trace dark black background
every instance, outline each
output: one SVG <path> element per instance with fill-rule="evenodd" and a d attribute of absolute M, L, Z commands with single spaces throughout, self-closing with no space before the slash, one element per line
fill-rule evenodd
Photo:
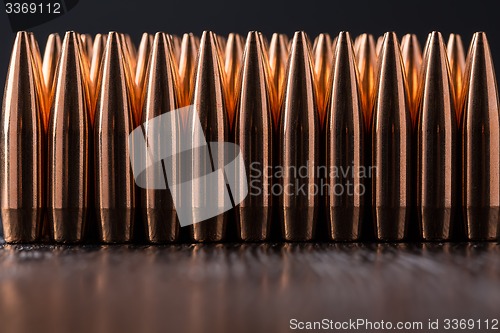
<path fill-rule="evenodd" d="M 428 33 L 433 30 L 441 31 L 447 40 L 449 32 L 461 33 L 467 48 L 473 32 L 482 30 L 488 33 L 491 49 L 498 68 L 500 64 L 500 14 L 495 0 L 485 4 L 478 1 L 465 2 L 453 1 L 431 1 L 427 0 L 413 1 L 364 1 L 268 0 L 241 1 L 215 0 L 162 1 L 146 0 L 80 0 L 79 4 L 65 15 L 31 29 L 38 37 L 42 53 L 48 33 L 72 30 L 93 34 L 112 30 L 129 33 L 137 43 L 141 33 L 161 31 L 178 34 L 185 32 L 193 32 L 199 34 L 204 30 L 212 30 L 221 34 L 236 32 L 244 34 L 250 30 L 259 30 L 268 35 L 274 32 L 282 32 L 290 35 L 297 30 L 306 30 L 312 38 L 320 32 L 327 32 L 335 36 L 341 30 L 349 30 L 354 36 L 364 32 L 369 32 L 377 36 L 389 30 L 397 31 L 399 37 L 408 32 L 417 33 L 422 44 Z M 14 35 L 3 7 L 0 12 L 0 85 L 2 92 Z M 12 0 L 21 2 L 31 0 Z"/>

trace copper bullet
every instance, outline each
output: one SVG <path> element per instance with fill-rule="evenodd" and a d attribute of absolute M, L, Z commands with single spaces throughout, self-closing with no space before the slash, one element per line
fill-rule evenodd
<path fill-rule="evenodd" d="M 225 50 L 225 64 L 224 68 L 226 76 L 227 96 L 227 106 L 229 123 L 231 127 L 234 119 L 236 96 L 236 87 L 241 64 L 245 41 L 241 35 L 234 33 L 229 33 Z"/>
<path fill-rule="evenodd" d="M 403 36 L 401 43 L 401 51 L 406 74 L 406 82 L 407 82 L 411 116 L 412 118 L 412 122 L 415 126 L 416 122 L 417 106 L 417 97 L 419 86 L 419 75 L 422 62 L 422 52 L 416 35 L 412 34 L 407 34 Z"/>
<path fill-rule="evenodd" d="M 94 93 L 94 97 L 96 94 L 96 89 L 97 89 L 100 70 L 103 55 L 106 45 L 106 35 L 101 34 L 97 34 L 94 39 L 93 50 L 90 67 L 90 74 L 89 80 L 91 89 Z"/>
<path fill-rule="evenodd" d="M 5 88 L 0 121 L 0 204 L 4 235 L 4 240 L 9 243 L 23 243 L 37 241 L 41 235 L 42 221 L 44 204 L 43 171 L 44 156 L 43 152 L 44 140 L 43 117 L 41 109 L 42 100 L 40 94 L 39 87 L 36 82 L 36 70 L 32 59 L 31 38 L 27 32 L 18 32 L 15 41 L 9 66 Z"/>
<path fill-rule="evenodd" d="M 500 196 L 500 128 L 498 91 L 493 63 L 487 38 L 485 32 L 479 32 L 474 34 L 467 58 L 464 80 L 464 96 L 461 126 L 462 178 L 462 206 L 467 238 L 471 240 L 496 240 L 499 236 Z"/>
<path fill-rule="evenodd" d="M 355 56 L 351 40 L 348 32 L 341 32 L 338 39 L 336 54 L 332 70 L 332 78 L 328 93 L 325 130 L 326 181 L 328 188 L 326 192 L 326 217 L 329 230 L 329 239 L 336 241 L 354 241 L 359 239 L 362 224 L 366 190 L 365 181 L 362 171 L 364 170 L 364 147 L 365 143 L 364 130 L 364 121 L 362 107 L 362 102 L 359 91 Z M 342 172 L 334 172 L 338 169 Z"/>
<path fill-rule="evenodd" d="M 154 126 L 150 126 L 149 120 L 178 108 L 178 72 L 171 38 L 164 33 L 159 32 L 155 34 L 151 52 L 149 67 L 146 78 L 145 89 L 145 99 L 141 122 L 144 127 L 144 134 L 146 138 L 154 138 L 156 134 Z M 146 237 L 149 242 L 156 243 L 172 242 L 177 239 L 179 231 L 179 224 L 177 220 L 177 215 L 172 195 L 168 189 L 159 190 L 150 185 L 141 189 L 141 208 L 143 220 L 145 224 Z M 179 138 L 180 120 L 170 129 L 173 139 L 168 142 L 155 142 L 150 145 L 151 153 L 161 157 L 162 151 L 167 149 L 166 145 L 177 145 L 175 138 Z M 146 169 L 146 181 L 156 181 L 153 167 Z M 179 164 L 172 160 L 171 167 L 176 168 Z M 178 174 L 180 170 L 176 170 L 173 174 Z M 170 151 L 176 151 L 173 147 Z"/>
<path fill-rule="evenodd" d="M 61 39 L 58 33 L 54 33 L 49 35 L 46 43 L 43 60 L 42 67 L 43 77 L 45 86 L 47 89 L 48 95 L 51 95 L 56 69 L 60 54 L 61 46 Z"/>
<path fill-rule="evenodd" d="M 203 129 L 206 142 L 216 142 L 220 143 L 227 142 L 229 138 L 229 125 L 226 107 L 225 80 L 217 37 L 213 32 L 205 31 L 201 38 L 195 74 L 191 103 L 197 113 Z M 200 242 L 205 241 L 222 241 L 225 237 L 228 212 L 194 224 L 190 228 L 190 235 L 192 240 Z M 206 163 L 215 164 L 222 166 L 225 162 L 225 155 L 223 150 L 219 150 L 216 155 L 213 151 L 210 157 L 202 153 L 193 157 L 193 168 L 195 173 L 204 173 Z M 194 203 L 201 205 L 201 210 L 207 206 L 216 205 L 223 208 L 227 203 L 224 194 L 226 189 L 221 189 L 220 196 L 207 198 L 205 193 L 195 186 L 192 190 L 192 199 Z M 195 143 L 203 139 L 196 137 L 201 134 L 195 131 L 192 138 Z"/>
<path fill-rule="evenodd" d="M 133 118 L 134 124 L 139 124 L 141 117 L 142 112 L 142 108 L 139 108 L 138 106 L 140 102 L 139 96 L 137 96 L 136 86 L 134 80 L 134 75 L 136 67 L 136 59 L 132 53 L 131 49 L 136 47 L 128 44 L 126 34 L 118 33 L 121 42 L 121 46 L 123 58 L 125 65 L 125 69 L 127 73 L 125 77 L 126 82 L 129 88 L 129 92 L 131 97 L 131 103 L 134 117 Z"/>
<path fill-rule="evenodd" d="M 376 43 L 376 50 L 377 56 L 380 55 L 380 51 L 381 51 L 384 39 L 384 35 L 380 36 L 379 36 Z"/>
<path fill-rule="evenodd" d="M 227 38 L 221 35 L 216 35 L 217 37 L 217 42 L 220 48 L 221 52 L 221 58 L 224 62 L 225 55 L 225 51 L 227 46 Z"/>
<path fill-rule="evenodd" d="M 190 33 L 183 34 L 180 57 L 179 62 L 179 70 L 180 82 L 179 89 L 181 93 L 180 100 L 180 105 L 183 106 L 190 104 L 190 96 L 192 92 L 192 86 L 194 75 L 197 55 L 199 43 L 198 43 L 194 34 Z"/>
<path fill-rule="evenodd" d="M 89 60 L 92 58 L 93 50 L 93 43 L 92 36 L 89 34 L 81 34 L 80 36 L 84 53 L 85 53 L 85 59 Z"/>
<path fill-rule="evenodd" d="M 122 33 L 118 33 L 120 38 L 124 56 L 124 59 L 130 73 L 135 73 L 136 65 L 136 58 L 135 47 L 127 37 L 127 35 Z M 133 78 L 133 75 L 130 76 Z M 130 82 L 133 83 L 133 80 Z"/>
<path fill-rule="evenodd" d="M 175 58 L 176 64 L 178 64 L 180 60 L 181 49 L 181 45 L 182 41 L 180 37 L 176 35 L 170 35 L 172 40 L 172 45 Z"/>
<path fill-rule="evenodd" d="M 315 227 L 318 214 L 318 190 L 319 142 L 320 126 L 316 100 L 316 93 L 309 40 L 305 32 L 296 32 L 293 39 L 288 62 L 282 101 L 279 129 L 279 167 L 284 171 L 278 181 L 280 186 L 279 196 L 279 218 L 282 229 L 282 237 L 287 241 L 308 241 L 314 237 Z"/>
<path fill-rule="evenodd" d="M 385 35 L 378 62 L 378 78 L 375 93 L 375 102 L 373 111 L 371 132 L 372 136 L 372 163 L 371 167 L 372 187 L 372 207 L 377 239 L 387 241 L 399 241 L 404 239 L 407 233 L 411 200 L 410 194 L 411 188 L 411 134 L 412 128 L 409 104 L 405 80 L 405 74 L 398 41 L 395 33 L 389 31 Z"/>
<path fill-rule="evenodd" d="M 455 99 L 457 118 L 457 123 L 459 124 L 461 120 L 461 109 L 462 101 L 463 83 L 463 79 L 465 68 L 465 55 L 462 40 L 460 35 L 456 34 L 450 34 L 447 45 L 447 51 L 451 74 L 454 87 L 455 95 Z"/>
<path fill-rule="evenodd" d="M 238 92 L 234 129 L 235 143 L 240 147 L 246 170 L 251 173 L 251 164 L 256 165 L 259 171 L 253 176 L 247 172 L 247 179 L 249 184 L 253 184 L 252 190 L 236 209 L 235 215 L 238 229 L 239 238 L 244 241 L 263 241 L 269 238 L 272 215 L 272 183 L 268 170 L 273 168 L 273 133 L 272 104 L 269 92 L 269 71 L 263 41 L 257 32 L 248 32 L 242 63 L 241 73 L 237 84 Z"/>
<path fill-rule="evenodd" d="M 137 50 L 134 43 L 133 42 L 130 35 L 128 34 L 124 34 L 127 47 L 132 58 L 135 64 L 137 61 Z"/>
<path fill-rule="evenodd" d="M 377 55 L 373 35 L 365 33 L 359 36 L 358 48 L 354 51 L 356 52 L 357 67 L 359 71 L 359 87 L 362 104 L 362 108 L 366 127 L 368 130 L 370 126 L 373 106 L 374 89 L 376 84 L 377 66 Z"/>
<path fill-rule="evenodd" d="M 280 100 L 283 93 L 284 82 L 287 62 L 288 58 L 289 50 L 288 46 L 289 42 L 287 35 L 275 33 L 272 36 L 269 48 L 269 60 L 270 68 L 275 90 L 277 95 L 277 101 Z M 280 114 L 280 106 L 278 105 L 273 107 L 274 113 L 273 111 L 274 124 L 277 126 L 279 122 Z"/>
<path fill-rule="evenodd" d="M 333 52 L 331 47 L 332 45 L 332 41 L 330 35 L 325 33 L 322 33 L 317 36 L 314 42 L 313 53 L 313 59 L 315 76 L 317 85 L 317 102 L 320 124 L 324 123 L 326 109 L 326 95 L 327 87 L 329 82 L 332 63 Z"/>
<path fill-rule="evenodd" d="M 425 240 L 450 240 L 453 225 L 455 221 L 458 196 L 457 191 L 457 156 L 458 150 L 457 133 L 458 129 L 456 119 L 453 85 L 449 72 L 449 67 L 445 45 L 440 32 L 432 32 L 427 53 L 422 66 L 422 73 L 418 97 L 417 140 L 417 209 L 421 237 Z"/>
<path fill-rule="evenodd" d="M 110 32 L 102 62 L 101 77 L 98 92 L 94 130 L 95 154 L 95 183 L 96 211 L 100 240 L 106 243 L 126 242 L 132 240 L 135 212 L 135 184 L 129 158 L 128 136 L 134 128 L 133 115 L 133 108 L 131 90 L 126 76 L 130 74 L 126 66 L 121 39 L 118 33 Z"/>
<path fill-rule="evenodd" d="M 135 77 L 134 81 L 136 90 L 136 95 L 139 100 L 138 107 L 142 108 L 144 95 L 145 91 L 144 87 L 146 74 L 148 70 L 148 64 L 152 46 L 153 39 L 151 35 L 147 33 L 143 33 L 139 46 L 136 69 L 134 77 Z"/>
<path fill-rule="evenodd" d="M 28 32 L 30 40 L 31 54 L 35 76 L 35 82 L 38 88 L 42 102 L 40 106 L 43 117 L 44 132 L 46 129 L 48 118 L 48 109 L 50 101 L 50 97 L 44 82 L 42 68 L 42 60 L 38 42 L 35 37 L 34 33 Z"/>
<path fill-rule="evenodd" d="M 79 242 L 83 240 L 88 213 L 89 165 L 89 146 L 90 120 L 88 108 L 90 103 L 87 82 L 82 65 L 80 42 L 78 35 L 74 32 L 67 32 L 64 39 L 54 85 L 54 95 L 49 119 L 48 134 L 48 203 L 47 203 L 49 223 L 52 239 L 57 242 Z"/>

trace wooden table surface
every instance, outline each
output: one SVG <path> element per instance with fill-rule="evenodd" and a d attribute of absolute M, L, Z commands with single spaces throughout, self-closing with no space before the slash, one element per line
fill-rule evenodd
<path fill-rule="evenodd" d="M 462 318 L 469 319 L 500 319 L 500 247 L 498 243 L 424 244 L 315 244 L 226 244 L 154 246 L 98 246 L 0 245 L 0 332 L 278 332 L 290 332 L 290 319 L 305 321 L 318 321 L 325 318 L 340 321 L 361 318 L 376 321 L 421 321 L 427 323 L 428 319 Z"/>

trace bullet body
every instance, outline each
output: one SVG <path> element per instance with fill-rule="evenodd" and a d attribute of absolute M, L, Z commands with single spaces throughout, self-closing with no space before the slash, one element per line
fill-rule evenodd
<path fill-rule="evenodd" d="M 239 237 L 242 241 L 263 241 L 268 240 L 272 218 L 272 195 L 271 191 L 272 179 L 268 170 L 273 168 L 273 131 L 271 98 L 269 94 L 269 71 L 263 43 L 257 32 L 249 32 L 246 43 L 239 81 L 237 85 L 238 93 L 234 128 L 235 142 L 240 148 L 247 172 L 247 182 L 254 185 L 246 197 L 236 209 L 235 214 Z M 251 174 L 253 170 L 251 164 L 259 171 L 255 172 L 255 177 Z"/>
<path fill-rule="evenodd" d="M 54 96 L 49 119 L 48 136 L 48 216 L 51 235 L 53 240 L 57 242 L 79 242 L 83 240 L 87 220 L 88 206 L 89 176 L 89 138 L 90 128 L 88 82 L 83 68 L 78 35 L 73 32 L 67 32 L 64 40 L 55 81 Z"/>
<path fill-rule="evenodd" d="M 371 130 L 372 138 L 372 207 L 377 239 L 387 241 L 400 241 L 404 239 L 408 229 L 409 213 L 411 206 L 411 119 L 404 74 L 404 70 L 396 34 L 387 32 L 379 55 L 378 72 L 378 77 Z"/>
<path fill-rule="evenodd" d="M 316 99 L 314 76 L 308 38 L 304 32 L 295 32 L 289 56 L 280 116 L 279 133 L 279 154 L 278 166 L 284 170 L 278 181 L 280 185 L 279 200 L 279 218 L 282 229 L 282 238 L 287 241 L 309 241 L 314 237 L 315 227 L 318 214 L 318 190 L 319 140 L 320 127 Z M 307 170 L 300 175 L 297 170 Z"/>
<path fill-rule="evenodd" d="M 153 156 L 161 156 L 163 150 L 178 151 L 179 141 L 180 136 L 179 132 L 181 124 L 179 116 L 168 129 L 171 134 L 170 140 L 157 140 L 159 133 L 155 133 L 155 127 L 148 122 L 160 115 L 173 111 L 178 108 L 178 75 L 171 40 L 168 35 L 161 33 L 156 33 L 152 46 L 150 62 L 145 85 L 145 99 L 141 121 L 144 127 L 144 133 L 149 143 L 148 149 Z M 154 185 L 165 182 L 163 172 L 158 177 L 152 167 L 145 170 L 146 188 L 142 188 L 140 192 L 142 217 L 145 224 L 145 230 L 147 241 L 154 243 L 163 243 L 178 240 L 179 228 L 175 206 L 169 189 L 155 189 Z M 175 170 L 169 171 L 179 179 L 179 166 L 174 155 L 167 167 Z"/>
<path fill-rule="evenodd" d="M 0 124 L 0 199 L 1 215 L 5 241 L 9 243 L 21 243 L 34 242 L 40 238 L 44 205 L 44 190 L 43 186 L 44 170 L 43 165 L 44 161 L 43 150 L 44 140 L 43 117 L 41 110 L 42 101 L 36 79 L 36 70 L 32 60 L 31 41 L 27 32 L 18 32 L 14 45 L 9 67 L 4 94 Z"/>
<path fill-rule="evenodd" d="M 135 185 L 129 157 L 128 135 L 134 129 L 133 114 L 133 104 L 131 100 L 131 89 L 126 76 L 130 74 L 124 60 L 123 47 L 119 35 L 112 31 L 108 37 L 106 48 L 103 58 L 100 85 L 98 92 L 94 130 L 95 154 L 95 175 L 96 211 L 100 241 L 107 243 L 127 242 L 132 240 L 135 217 Z"/>
<path fill-rule="evenodd" d="M 226 98 L 225 81 L 217 38 L 214 33 L 205 31 L 202 36 L 199 49 L 191 103 L 199 118 L 204 133 L 194 130 L 192 138 L 193 142 L 199 142 L 203 140 L 220 143 L 227 142 L 229 138 L 229 129 L 228 116 L 226 108 Z M 225 238 L 228 213 L 226 212 L 190 226 L 190 236 L 192 240 L 200 242 L 221 241 Z M 207 165 L 211 165 L 213 172 L 215 167 L 224 165 L 227 157 L 223 149 L 208 151 L 194 151 L 192 169 L 193 175 L 192 179 L 198 178 L 205 173 Z M 218 196 L 207 197 L 206 189 L 199 187 L 193 182 L 191 201 L 194 213 L 213 207 L 223 207 L 227 205 L 225 194 L 226 189 L 225 185 L 218 190 Z M 227 182 L 219 175 L 216 187 Z M 205 138 L 200 137 L 203 133 Z"/>
<path fill-rule="evenodd" d="M 336 241 L 354 241 L 359 239 L 362 224 L 366 190 L 363 173 L 365 150 L 364 123 L 361 98 L 360 98 L 354 52 L 349 34 L 341 31 L 337 44 L 337 49 L 332 71 L 333 75 L 329 92 L 326 113 L 325 135 L 326 176 L 327 189 L 326 196 L 326 216 L 329 232 L 329 239 Z"/>
<path fill-rule="evenodd" d="M 440 33 L 432 32 L 429 47 L 423 66 L 419 99 L 417 123 L 417 195 L 416 199 L 420 232 L 420 236 L 425 240 L 449 240 L 452 234 L 453 225 L 456 224 L 457 192 L 457 180 L 458 148 L 456 115 L 455 110 L 453 84 L 450 77 L 446 49 Z"/>
<path fill-rule="evenodd" d="M 467 238 L 471 240 L 496 240 L 499 236 L 500 196 L 500 126 L 498 92 L 494 68 L 487 39 L 485 33 L 476 33 L 473 38 L 467 59 L 464 87 L 463 106 L 461 127 L 462 173 L 462 206 Z"/>

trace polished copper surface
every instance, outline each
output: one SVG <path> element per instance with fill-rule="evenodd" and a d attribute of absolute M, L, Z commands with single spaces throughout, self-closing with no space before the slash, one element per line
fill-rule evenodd
<path fill-rule="evenodd" d="M 181 49 L 181 45 L 182 41 L 180 37 L 176 35 L 171 35 L 172 43 L 173 50 L 176 62 L 177 63 L 179 63 L 180 59 Z"/>
<path fill-rule="evenodd" d="M 179 63 L 179 70 L 180 82 L 179 87 L 180 95 L 180 99 L 179 103 L 183 106 L 189 105 L 190 101 L 190 94 L 191 96 L 195 70 L 199 43 L 197 40 L 195 35 L 191 33 L 187 33 L 183 35 L 182 40 L 180 58 Z"/>
<path fill-rule="evenodd" d="M 160 115 L 177 109 L 179 100 L 178 87 L 179 81 L 177 67 L 171 38 L 164 33 L 156 33 L 151 49 L 151 56 L 145 84 L 145 98 L 141 122 L 143 126 L 145 138 L 155 138 L 155 128 L 147 122 Z M 140 189 L 142 219 L 145 225 L 145 234 L 148 241 L 154 243 L 162 243 L 175 241 L 179 233 L 179 226 L 175 206 L 169 189 L 154 189 L 156 179 L 152 168 L 145 169 L 146 188 Z M 175 139 L 181 137 L 179 133 L 181 124 L 179 117 L 177 122 L 173 122 L 171 130 L 171 140 L 160 141 L 150 145 L 148 149 L 153 156 L 161 156 L 162 152 L 168 149 L 167 145 L 180 145 Z M 179 180 L 178 164 L 175 160 L 176 156 L 173 156 L 170 168 L 178 168 L 170 172 Z M 169 151 L 177 151 L 176 147 L 171 147 Z M 147 184 L 150 180 L 154 184 Z"/>
<path fill-rule="evenodd" d="M 326 180 L 328 188 L 325 194 L 326 199 L 325 214 L 328 226 L 328 238 L 335 241 L 354 241 L 359 239 L 362 225 L 365 206 L 366 184 L 367 179 L 361 173 L 364 167 L 365 148 L 365 134 L 362 101 L 359 90 L 355 56 L 351 39 L 348 32 L 341 32 L 338 37 L 336 54 L 332 70 L 332 78 L 327 97 L 325 132 Z"/>
<path fill-rule="evenodd" d="M 145 82 L 146 74 L 148 70 L 148 66 L 153 40 L 153 36 L 147 33 L 143 33 L 139 46 L 138 52 L 136 69 L 134 77 L 135 88 L 136 90 L 136 95 L 138 99 L 138 107 L 141 109 L 144 101 L 145 87 Z"/>
<path fill-rule="evenodd" d="M 225 57 L 224 55 L 225 63 L 224 68 L 226 76 L 227 104 L 228 117 L 230 126 L 232 126 L 234 119 L 236 98 L 237 82 L 242 62 L 242 58 L 245 41 L 241 35 L 234 33 L 230 33 L 228 36 L 225 51 Z"/>
<path fill-rule="evenodd" d="M 422 63 L 422 53 L 417 36 L 413 34 L 407 34 L 402 37 L 401 44 L 401 52 L 406 74 L 406 80 L 408 87 L 408 93 L 410 105 L 410 109 L 413 126 L 416 124 L 418 99 L 417 99 L 420 80 L 419 79 L 420 70 Z"/>
<path fill-rule="evenodd" d="M 54 81 L 55 73 L 59 59 L 61 48 L 61 39 L 58 33 L 54 33 L 49 35 L 45 47 L 42 65 L 43 80 L 49 96 L 52 94 L 53 85 Z"/>
<path fill-rule="evenodd" d="M 320 126 L 316 98 L 314 75 L 310 45 L 307 35 L 303 32 L 296 32 L 292 42 L 285 80 L 279 127 L 279 136 L 278 165 L 283 169 L 283 173 L 277 181 L 280 185 L 279 200 L 279 219 L 282 229 L 282 238 L 287 241 L 308 241 L 314 237 L 319 205 L 319 197 L 316 192 L 319 191 L 319 170 Z M 298 170 L 308 170 L 299 174 Z"/>
<path fill-rule="evenodd" d="M 459 143 L 457 135 L 458 130 L 455 109 L 453 83 L 450 75 L 445 44 L 440 32 L 433 32 L 431 35 L 427 54 L 422 66 L 419 99 L 416 133 L 417 147 L 417 168 L 416 177 L 417 193 L 416 198 L 420 235 L 425 240 L 447 240 L 451 238 L 453 229 L 458 225 L 456 213 L 459 199 L 457 181 Z"/>
<path fill-rule="evenodd" d="M 450 34 L 447 45 L 447 51 L 451 74 L 452 80 L 454 87 L 455 95 L 455 99 L 457 118 L 457 123 L 460 124 L 461 119 L 463 92 L 464 81 L 465 61 L 465 54 L 461 36 L 457 34 Z"/>
<path fill-rule="evenodd" d="M 102 61 L 100 85 L 98 89 L 94 131 L 95 184 L 96 210 L 100 241 L 107 243 L 127 242 L 132 240 L 136 206 L 135 187 L 129 156 L 128 138 L 129 134 L 134 128 L 134 115 L 131 90 L 127 77 L 130 73 L 127 68 L 121 39 L 118 33 L 112 31 L 108 37 L 106 48 Z"/>
<path fill-rule="evenodd" d="M 37 86 L 37 90 L 40 92 L 40 96 L 41 100 L 40 108 L 42 112 L 43 118 L 44 131 L 46 131 L 49 110 L 50 96 L 46 86 L 45 86 L 43 73 L 42 70 L 42 60 L 38 42 L 33 32 L 27 32 L 30 39 L 31 53 L 35 75 L 35 82 Z"/>
<path fill-rule="evenodd" d="M 317 103 L 320 121 L 323 126 L 325 120 L 327 92 L 332 66 L 333 53 L 332 46 L 332 41 L 330 35 L 326 33 L 321 33 L 316 38 L 313 45 L 313 60 L 317 91 Z"/>
<path fill-rule="evenodd" d="M 270 68 L 275 90 L 277 95 L 277 100 L 278 104 L 280 102 L 283 91 L 285 76 L 286 67 L 288 58 L 289 50 L 289 41 L 287 36 L 283 34 L 275 33 L 272 36 L 269 48 L 269 60 Z M 281 105 L 276 105 L 273 109 L 274 110 L 273 114 L 274 122 L 275 126 L 278 126 L 279 121 L 280 117 L 280 106 Z"/>
<path fill-rule="evenodd" d="M 273 136 L 274 130 L 272 114 L 272 104 L 269 92 L 269 66 L 265 54 L 265 46 L 258 32 L 253 31 L 248 33 L 242 61 L 241 73 L 237 85 L 238 98 L 237 98 L 234 131 L 235 142 L 240 148 L 247 172 L 247 178 L 248 184 L 253 184 L 246 197 L 235 210 L 235 215 L 239 239 L 246 241 L 264 241 L 269 238 L 271 222 L 273 218 L 272 211 L 273 196 L 271 191 L 272 181 L 268 171 L 273 165 Z M 259 170 L 253 174 L 252 164 Z"/>
<path fill-rule="evenodd" d="M 464 80 L 464 96 L 461 126 L 462 186 L 462 206 L 467 238 L 471 240 L 494 240 L 499 238 L 500 194 L 500 128 L 498 91 L 494 67 L 487 38 L 485 32 L 479 32 L 474 34 L 467 58 Z"/>
<path fill-rule="evenodd" d="M 373 218 L 375 225 L 377 239 L 387 241 L 401 241 L 406 237 L 409 223 L 411 204 L 411 169 L 412 165 L 411 152 L 411 136 L 412 128 L 409 103 L 405 80 L 405 74 L 398 41 L 395 33 L 389 31 L 385 35 L 378 63 L 378 79 L 375 91 L 375 101 L 371 125 L 372 143 L 372 204 Z"/>
<path fill-rule="evenodd" d="M 106 45 L 106 35 L 101 34 L 97 34 L 94 39 L 93 50 L 89 71 L 89 85 L 91 93 L 94 98 L 92 98 L 92 105 L 95 105 L 95 98 L 96 94 L 97 90 L 99 76 L 102 60 L 103 55 Z M 93 122 L 93 113 L 92 111 L 91 121 Z"/>
<path fill-rule="evenodd" d="M 227 142 L 229 138 L 229 128 L 226 97 L 225 78 L 222 65 L 221 54 L 218 44 L 217 37 L 213 32 L 204 31 L 201 39 L 194 79 L 194 83 L 191 103 L 197 113 L 204 131 L 204 139 L 208 142 L 216 142 L 220 143 Z M 228 212 L 201 222 L 195 223 L 189 227 L 191 240 L 199 242 L 208 241 L 220 241 L 224 239 L 226 234 L 226 226 L 228 218 Z M 195 186 L 192 190 L 192 202 L 201 206 L 192 208 L 194 210 L 212 205 L 224 207 L 226 200 L 222 188 L 217 197 L 206 198 L 206 193 Z M 197 173 L 204 170 L 207 163 L 216 164 L 222 166 L 225 162 L 225 152 L 221 149 L 212 153 L 210 157 L 203 153 L 193 156 L 193 172 Z M 200 132 L 194 131 L 192 140 L 198 143 Z"/>
<path fill-rule="evenodd" d="M 6 242 L 13 243 L 24 243 L 33 242 L 40 239 L 41 233 L 44 205 L 44 145 L 45 137 L 44 133 L 43 116 L 41 109 L 42 97 L 36 79 L 37 74 L 33 59 L 30 35 L 26 32 L 18 32 L 14 44 L 10 61 L 4 93 L 0 123 L 0 210 L 3 227 L 3 236 Z"/>
<path fill-rule="evenodd" d="M 90 104 L 87 79 L 82 63 L 80 40 L 76 32 L 67 32 L 63 42 L 59 64 L 57 69 L 52 103 L 49 120 L 48 133 L 48 195 L 47 210 L 51 236 L 54 241 L 68 243 L 79 242 L 83 240 L 88 216 L 89 204 L 89 149 L 91 129 L 89 109 Z"/>
<path fill-rule="evenodd" d="M 92 56 L 93 52 L 93 40 L 91 35 L 89 34 L 80 34 L 80 36 L 84 53 L 85 54 L 84 59 L 90 60 Z"/>
<path fill-rule="evenodd" d="M 365 33 L 359 36 L 359 40 L 357 49 L 355 49 L 356 54 L 357 66 L 359 73 L 359 87 L 362 104 L 362 108 L 365 122 L 365 127 L 369 130 L 371 121 L 373 105 L 375 85 L 376 85 L 377 65 L 377 54 L 373 35 Z"/>
<path fill-rule="evenodd" d="M 384 39 L 384 35 L 377 37 L 376 48 L 377 57 L 379 54 L 380 56 L 380 51 L 381 51 Z"/>

